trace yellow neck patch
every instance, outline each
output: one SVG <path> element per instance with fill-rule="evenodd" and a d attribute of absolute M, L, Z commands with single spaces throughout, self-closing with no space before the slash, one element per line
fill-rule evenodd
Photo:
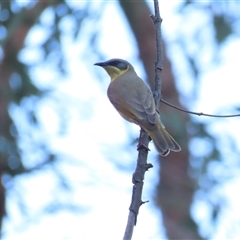
<path fill-rule="evenodd" d="M 107 72 L 111 79 L 111 83 L 112 82 L 118 78 L 120 76 L 129 70 L 129 66 L 128 65 L 127 69 L 123 70 L 117 68 L 113 66 L 107 66 L 103 68 L 107 71 Z"/>

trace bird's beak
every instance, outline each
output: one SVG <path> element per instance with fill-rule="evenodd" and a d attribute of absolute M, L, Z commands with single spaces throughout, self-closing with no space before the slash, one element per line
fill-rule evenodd
<path fill-rule="evenodd" d="M 94 65 L 103 67 L 107 66 L 107 63 L 105 62 L 97 62 L 99 63 L 95 63 Z"/>

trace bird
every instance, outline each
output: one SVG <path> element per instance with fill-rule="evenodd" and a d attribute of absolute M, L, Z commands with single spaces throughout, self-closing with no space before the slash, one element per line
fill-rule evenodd
<path fill-rule="evenodd" d="M 167 156 L 170 151 L 178 152 L 182 149 L 177 142 L 173 138 L 166 130 L 161 120 L 155 104 L 152 92 L 143 80 L 139 77 L 135 71 L 134 67 L 127 61 L 122 59 L 117 58 L 113 58 L 104 62 L 98 62 L 93 65 L 95 65 L 104 68 L 111 79 L 110 83 L 107 90 L 107 95 L 110 101 L 115 108 L 122 117 L 129 122 L 134 123 L 138 125 L 145 130 L 153 141 L 156 149 L 161 156 Z"/>

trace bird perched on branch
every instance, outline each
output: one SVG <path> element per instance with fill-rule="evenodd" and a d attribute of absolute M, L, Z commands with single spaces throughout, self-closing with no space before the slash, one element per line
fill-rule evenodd
<path fill-rule="evenodd" d="M 128 61 L 116 58 L 104 62 L 100 62 L 93 64 L 95 65 L 103 67 L 111 78 L 111 82 L 108 88 L 107 94 L 110 101 L 122 117 L 128 121 L 137 124 L 147 132 L 153 141 L 155 146 L 157 150 L 161 156 L 167 156 L 171 150 L 177 152 L 181 150 L 180 146 L 178 144 L 165 129 L 165 128 L 161 121 L 155 105 L 154 99 L 151 91 L 141 78 L 137 75 L 132 65 Z"/>

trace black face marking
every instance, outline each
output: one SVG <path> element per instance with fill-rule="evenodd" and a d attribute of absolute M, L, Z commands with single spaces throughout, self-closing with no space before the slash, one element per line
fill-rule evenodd
<path fill-rule="evenodd" d="M 126 62 L 118 60 L 113 60 L 109 62 L 108 61 L 108 65 L 116 67 L 121 70 L 126 70 L 128 66 L 128 64 Z"/>

